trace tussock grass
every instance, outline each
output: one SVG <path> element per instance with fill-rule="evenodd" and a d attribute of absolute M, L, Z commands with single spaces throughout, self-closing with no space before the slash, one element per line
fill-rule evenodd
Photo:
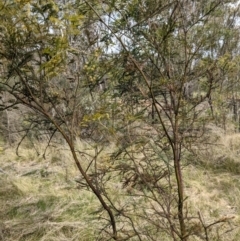
<path fill-rule="evenodd" d="M 204 151 L 200 152 L 200 159 L 203 165 L 205 165 L 206 169 L 210 169 L 215 173 L 223 173 L 225 172 L 230 173 L 234 175 L 239 175 L 240 173 L 240 133 L 236 133 L 224 134 L 221 130 L 217 129 L 215 129 L 212 134 L 216 137 L 217 137 L 217 142 L 213 142 L 214 144 L 207 147 Z"/>
<path fill-rule="evenodd" d="M 207 220 L 212 221 L 222 217 L 222 218 L 227 217 L 232 218 L 231 224 L 225 224 L 225 227 L 219 226 L 219 230 L 215 230 L 216 234 L 218 231 L 222 234 L 223 240 L 239 240 L 240 234 L 240 190 L 239 192 L 240 181 L 239 177 L 240 173 L 240 161 L 239 157 L 240 153 L 240 133 L 230 133 L 226 134 L 220 129 L 216 128 L 211 132 L 215 139 L 214 145 L 210 145 L 205 149 L 199 151 L 198 155 L 199 165 L 190 165 L 184 170 L 184 174 L 186 183 L 186 191 L 189 195 L 188 202 L 191 206 L 192 211 L 202 210 L 202 214 Z M 226 232 L 228 230 L 233 230 L 223 235 L 222 233 Z"/>
<path fill-rule="evenodd" d="M 62 144 L 49 149 L 45 159 L 37 154 L 33 148 L 20 148 L 20 158 L 15 153 L 13 148 L 4 148 L 0 154 L 0 168 L 4 171 L 0 173 L 0 240 L 17 241 L 89 241 L 98 240 L 98 232 L 104 225 L 104 221 L 99 217 L 105 217 L 102 213 L 98 202 L 92 193 L 80 187 L 75 181 L 79 174 L 72 160 L 71 155 L 67 148 Z M 199 165 L 188 164 L 183 170 L 185 186 L 185 192 L 188 197 L 185 202 L 188 212 L 196 218 L 199 211 L 207 224 L 225 217 L 232 218 L 229 222 L 217 225 L 210 240 L 238 241 L 240 237 L 240 193 L 239 189 L 240 179 L 235 167 L 229 168 L 223 165 L 219 169 L 217 159 L 222 155 L 238 164 L 238 151 L 240 147 L 240 134 L 224 136 L 222 132 L 219 136 L 217 145 L 201 153 Z M 155 229 L 151 229 L 152 213 L 153 209 L 147 208 L 144 197 L 138 196 L 138 190 L 122 190 L 122 184 L 119 179 L 115 178 L 108 182 L 108 193 L 118 207 L 122 207 L 127 205 L 134 207 L 132 218 L 136 224 L 136 229 L 140 232 L 146 230 L 150 232 L 158 232 L 162 239 L 169 240 L 165 234 Z M 107 169 L 110 164 L 108 160 L 109 148 L 101 153 L 99 167 Z M 94 153 L 94 148 L 85 143 L 77 142 L 78 150 L 87 149 L 88 154 Z M 143 214 L 149 217 L 149 222 L 140 218 Z M 190 241 L 202 240 L 198 237 L 193 236 Z M 38 149 L 43 152 L 45 147 L 39 144 Z M 192 222 L 192 227 L 197 228 L 198 223 Z M 226 233 L 229 229 L 232 232 Z M 84 163 L 84 159 L 80 160 Z"/>
<path fill-rule="evenodd" d="M 94 236 L 97 226 L 94 220 L 92 213 L 99 208 L 99 204 L 90 192 L 78 189 L 74 179 L 78 173 L 71 159 L 70 153 L 65 150 L 49 150 L 46 160 L 37 156 L 34 150 L 21 148 L 21 157 L 16 156 L 13 149 L 7 149 L 1 153 L 0 162 L 0 167 L 4 172 L 0 173 L 0 228 L 0 240 L 17 241 L 33 241 L 42 240 L 51 241 L 60 240 L 64 241 L 77 240 L 94 240 Z"/>

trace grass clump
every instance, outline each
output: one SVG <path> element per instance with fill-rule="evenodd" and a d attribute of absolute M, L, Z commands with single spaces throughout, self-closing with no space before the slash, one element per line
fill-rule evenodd
<path fill-rule="evenodd" d="M 0 236 L 3 240 L 14 241 L 53 241 L 60 240 L 64 241 L 81 240 L 85 241 L 93 240 L 96 224 L 93 225 L 89 214 L 98 208 L 98 203 L 93 198 L 91 193 L 77 188 L 77 185 L 73 178 L 79 174 L 71 161 L 71 157 L 63 158 L 69 154 L 65 154 L 59 155 L 62 157 L 61 162 L 51 160 L 55 159 L 49 154 L 46 160 L 38 157 L 34 151 L 21 149 L 21 157 L 15 156 L 12 149 L 6 149 L 6 152 L 1 154 L 0 165 L 4 172 L 0 173 L 0 215 L 1 225 Z M 69 176 L 66 181 L 66 169 L 67 167 Z M 43 175 L 43 172 L 48 173 L 48 175 Z M 69 164 L 65 161 L 70 159 Z"/>
<path fill-rule="evenodd" d="M 58 151 L 48 151 L 46 160 L 34 154 L 34 150 L 21 149 L 21 157 L 16 157 L 11 149 L 6 149 L 0 156 L 0 166 L 4 172 L 0 173 L 0 213 L 2 240 L 15 241 L 68 241 L 79 240 L 83 241 L 104 240 L 104 234 L 100 232 L 106 224 L 106 216 L 94 195 L 75 181 L 79 177 L 79 173 L 71 160 L 71 156 L 69 152 L 59 147 Z M 187 211 L 192 219 L 187 227 L 197 234 L 191 237 L 190 241 L 200 240 L 197 235 L 203 231 L 198 219 L 199 212 L 203 219 L 210 223 L 222 218 L 230 218 L 232 222 L 221 224 L 213 228 L 210 236 L 212 240 L 239 241 L 240 213 L 239 205 L 240 201 L 239 182 L 238 174 L 223 164 L 220 168 L 209 165 L 211 159 L 216 162 L 216 150 L 212 150 L 212 156 L 202 154 L 201 158 L 209 157 L 197 165 L 189 161 L 183 170 L 186 198 L 185 202 Z M 157 202 L 151 201 L 148 188 L 141 189 L 141 185 L 131 186 L 131 189 L 123 188 L 123 181 L 117 176 L 110 177 L 105 190 L 119 211 L 124 207 L 143 240 L 148 240 L 148 235 L 156 235 L 167 241 L 170 241 L 168 234 L 163 230 L 158 230 L 158 224 L 164 225 L 164 221 L 161 217 L 161 208 Z M 229 145 L 225 142 L 226 151 L 221 148 L 222 153 L 218 153 L 218 155 L 226 153 L 226 162 L 234 161 L 238 163 L 235 155 L 228 150 Z M 100 163 L 103 170 L 112 168 L 104 153 Z M 123 227 L 130 232 L 127 227 L 131 225 L 127 218 L 123 221 L 119 216 L 118 225 Z M 139 240 L 133 236 L 130 241 Z M 160 193 L 156 192 L 160 199 Z M 234 231 L 226 233 L 230 229 Z"/>

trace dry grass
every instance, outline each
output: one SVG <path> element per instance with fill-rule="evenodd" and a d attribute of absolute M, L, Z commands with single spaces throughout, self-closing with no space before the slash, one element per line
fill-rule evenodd
<path fill-rule="evenodd" d="M 65 146 L 61 145 L 54 148 L 50 148 L 45 159 L 37 155 L 33 148 L 20 148 L 20 157 L 16 156 L 13 148 L 1 149 L 0 156 L 0 168 L 4 172 L 0 172 L 0 240 L 13 241 L 72 241 L 76 240 L 87 241 L 97 240 L 97 233 L 103 224 L 98 218 L 99 203 L 91 193 L 83 189 L 80 189 L 74 179 L 80 175 L 74 165 L 70 154 Z M 225 217 L 232 218 L 231 222 L 217 225 L 211 240 L 240 241 L 240 208 L 239 173 L 235 168 L 239 164 L 238 156 L 240 152 L 240 134 L 234 134 L 227 136 L 219 132 L 219 145 L 207 150 L 206 154 L 202 153 L 202 161 L 200 166 L 189 165 L 184 169 L 185 191 L 188 196 L 186 202 L 190 213 L 196 217 L 199 211 L 207 224 Z M 121 183 L 109 183 L 113 186 L 111 196 L 119 206 L 136 201 L 133 196 L 124 196 L 120 189 Z M 87 145 L 78 142 L 80 148 L 88 149 L 89 154 L 94 151 Z M 224 155 L 226 164 L 219 164 L 218 159 Z M 140 229 L 145 225 L 135 218 L 135 222 Z M 37 147 L 40 152 L 45 149 L 40 143 Z M 102 159 L 102 165 L 106 165 L 107 157 Z M 190 241 L 202 239 L 192 237 Z M 218 240 L 218 233 L 223 238 Z M 229 160 L 234 161 L 233 167 Z M 225 233 L 229 229 L 234 231 Z M 140 197 L 137 202 L 141 202 Z"/>
<path fill-rule="evenodd" d="M 66 241 L 79 240 L 93 240 L 97 226 L 92 214 L 98 208 L 98 204 L 90 192 L 78 189 L 74 178 L 77 177 L 78 173 L 72 162 L 70 154 L 66 151 L 56 150 L 58 151 L 50 150 L 46 160 L 37 156 L 33 149 L 21 149 L 21 157 L 17 157 L 14 153 L 12 148 L 4 150 L 1 155 L 0 167 L 5 172 L 0 174 L 0 180 L 1 184 L 0 189 L 0 240 L 17 241 L 35 241 L 39 240 L 43 241 L 60 240 Z"/>
<path fill-rule="evenodd" d="M 239 177 L 240 173 L 240 162 L 239 158 L 240 150 L 240 133 L 235 133 L 225 134 L 221 129 L 215 128 L 211 131 L 213 136 L 217 137 L 217 141 L 213 145 L 209 146 L 204 150 L 199 152 L 200 165 L 194 166 L 189 166 L 184 170 L 184 174 L 186 183 L 186 191 L 189 196 L 188 201 L 189 204 L 193 213 L 201 210 L 202 215 L 210 222 L 223 218 L 231 218 L 231 223 L 225 223 L 225 227 L 219 226 L 219 230 L 214 230 L 222 235 L 223 240 L 227 240 L 231 241 L 236 240 L 240 240 L 240 190 L 239 192 L 240 181 Z M 228 230 L 232 230 L 232 232 L 224 233 Z"/>

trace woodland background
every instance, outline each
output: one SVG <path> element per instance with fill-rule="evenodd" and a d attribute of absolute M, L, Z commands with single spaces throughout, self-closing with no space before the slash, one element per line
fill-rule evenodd
<path fill-rule="evenodd" d="M 239 189 L 240 183 L 240 140 L 239 23 L 239 1 L 217 0 L 108 0 L 70 1 L 0 0 L 0 197 L 0 240 L 16 241 L 57 240 L 69 241 L 78 240 L 171 240 L 176 241 L 207 240 L 239 240 L 240 236 L 240 193 Z"/>

